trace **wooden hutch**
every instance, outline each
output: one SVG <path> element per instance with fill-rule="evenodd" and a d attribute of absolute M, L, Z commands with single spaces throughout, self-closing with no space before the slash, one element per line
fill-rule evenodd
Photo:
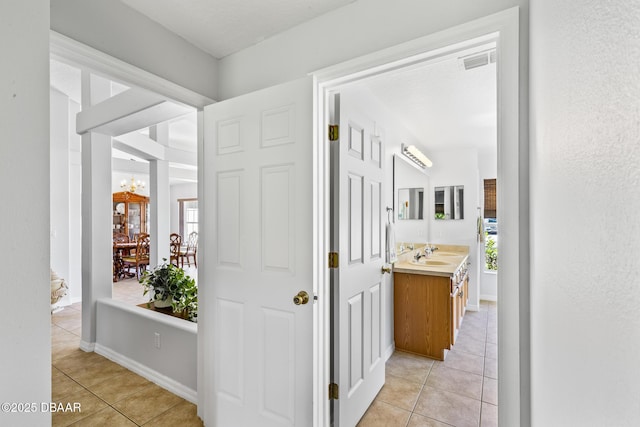
<path fill-rule="evenodd" d="M 135 238 L 139 233 L 148 233 L 149 205 L 149 197 L 125 191 L 113 193 L 113 233 L 121 233 L 127 235 L 132 242 Z"/>

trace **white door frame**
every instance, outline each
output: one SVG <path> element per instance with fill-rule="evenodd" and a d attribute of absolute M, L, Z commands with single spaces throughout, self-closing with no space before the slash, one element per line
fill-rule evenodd
<path fill-rule="evenodd" d="M 327 141 L 329 92 L 339 86 L 426 61 L 474 44 L 495 41 L 497 47 L 498 179 L 501 184 L 498 190 L 498 215 L 501 231 L 501 258 L 498 288 L 499 421 L 500 425 L 529 425 L 530 403 L 529 338 L 527 311 L 520 308 L 528 305 L 529 273 L 528 244 L 528 169 L 526 165 L 528 146 L 526 122 L 520 119 L 520 63 L 519 8 L 515 7 L 486 17 L 314 72 L 315 94 L 314 187 L 314 290 L 318 298 L 314 313 L 314 426 L 328 426 L 330 422 L 330 402 L 327 398 L 327 387 L 330 381 L 330 290 L 327 257 L 329 249 L 330 193 L 329 145 Z"/>

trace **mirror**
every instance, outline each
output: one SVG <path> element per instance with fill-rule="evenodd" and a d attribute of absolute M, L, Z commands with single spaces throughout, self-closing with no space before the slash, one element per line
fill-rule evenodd
<path fill-rule="evenodd" d="M 398 220 L 423 219 L 424 217 L 424 188 L 400 188 L 398 191 Z"/>
<path fill-rule="evenodd" d="M 464 219 L 464 186 L 461 185 L 457 186 L 451 186 L 435 187 L 434 201 L 435 203 L 435 219 Z"/>

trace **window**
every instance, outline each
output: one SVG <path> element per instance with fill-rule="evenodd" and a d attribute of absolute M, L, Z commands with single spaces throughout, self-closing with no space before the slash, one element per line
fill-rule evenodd
<path fill-rule="evenodd" d="M 484 179 L 484 215 L 485 251 L 485 271 L 498 271 L 498 225 L 496 217 L 497 210 L 496 197 L 496 179 Z"/>
<path fill-rule="evenodd" d="M 496 218 L 497 207 L 496 200 L 496 179 L 484 179 L 484 218 Z"/>
<path fill-rule="evenodd" d="M 191 232 L 198 232 L 198 203 L 197 199 L 180 199 L 178 200 L 180 207 L 180 235 L 183 236 L 183 241 L 185 241 Z"/>

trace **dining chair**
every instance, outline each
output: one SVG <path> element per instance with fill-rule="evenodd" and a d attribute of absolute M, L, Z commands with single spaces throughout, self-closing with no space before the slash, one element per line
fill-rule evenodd
<path fill-rule="evenodd" d="M 182 238 L 179 234 L 175 233 L 170 233 L 170 263 L 174 263 L 175 260 L 175 266 L 179 266 L 180 256 L 180 248 L 182 244 Z"/>
<path fill-rule="evenodd" d="M 113 233 L 113 281 L 115 282 L 119 280 L 120 278 L 124 278 L 125 274 L 124 267 L 122 259 L 123 254 L 123 250 L 117 244 L 124 243 L 129 243 L 129 239 L 127 235 L 120 233 Z"/>
<path fill-rule="evenodd" d="M 198 237 L 198 233 L 194 231 L 190 233 L 188 237 L 186 250 L 180 252 L 181 267 L 184 267 L 185 258 L 189 267 L 191 265 L 190 258 L 192 258 L 195 266 L 197 269 L 197 255 Z"/>
<path fill-rule="evenodd" d="M 136 243 L 136 253 L 129 256 L 122 257 L 123 264 L 130 269 L 135 266 L 136 276 L 139 280 L 141 270 L 146 268 L 149 263 L 149 256 L 150 238 L 149 234 L 144 233 L 140 233 L 137 238 Z"/>

